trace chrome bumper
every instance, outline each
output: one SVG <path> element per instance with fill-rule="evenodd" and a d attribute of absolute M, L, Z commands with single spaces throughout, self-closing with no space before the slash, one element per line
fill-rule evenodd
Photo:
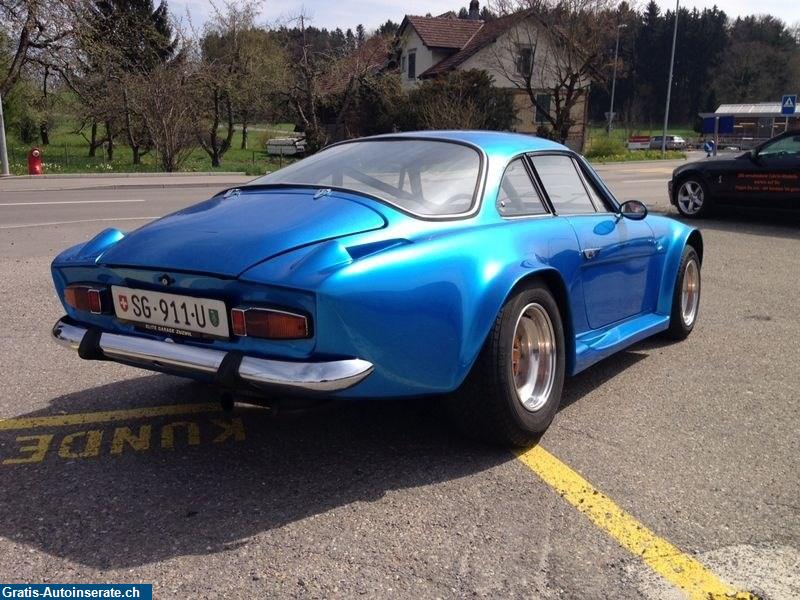
<path fill-rule="evenodd" d="M 52 335 L 55 341 L 64 346 L 79 352 L 83 358 L 109 359 L 147 368 L 160 369 L 210 375 L 220 378 L 223 384 L 236 384 L 238 380 L 258 387 L 303 393 L 331 393 L 353 387 L 373 371 L 373 364 L 359 359 L 351 359 L 323 362 L 293 362 L 264 359 L 207 348 L 117 334 L 87 328 L 61 319 L 53 326 Z M 224 362 L 228 363 L 226 368 L 221 370 Z"/>

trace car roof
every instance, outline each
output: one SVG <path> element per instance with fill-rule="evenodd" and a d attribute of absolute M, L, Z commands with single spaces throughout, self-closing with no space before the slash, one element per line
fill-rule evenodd
<path fill-rule="evenodd" d="M 360 139 L 365 140 L 378 140 L 382 138 L 406 138 L 417 139 L 424 138 L 434 140 L 469 144 L 481 148 L 488 156 L 499 155 L 511 156 L 526 152 L 531 152 L 551 150 L 568 151 L 567 147 L 553 141 L 531 135 L 507 132 L 476 130 L 427 130 L 380 135 Z"/>

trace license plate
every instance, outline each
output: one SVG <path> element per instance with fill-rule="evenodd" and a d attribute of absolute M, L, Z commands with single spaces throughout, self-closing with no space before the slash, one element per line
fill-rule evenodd
<path fill-rule="evenodd" d="M 201 298 L 116 286 L 112 286 L 111 290 L 113 298 L 115 313 L 118 319 L 135 323 L 150 331 L 191 337 L 204 336 L 222 338 L 229 338 L 229 333 L 226 308 L 224 302 L 213 299 Z"/>

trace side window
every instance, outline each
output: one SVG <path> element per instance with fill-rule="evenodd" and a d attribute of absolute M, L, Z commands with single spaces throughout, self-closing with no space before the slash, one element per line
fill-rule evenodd
<path fill-rule="evenodd" d="M 409 79 L 416 79 L 416 54 L 413 52 L 408 54 L 408 70 L 407 75 Z"/>
<path fill-rule="evenodd" d="M 601 212 L 605 211 L 614 212 L 603 199 L 600 193 L 585 171 L 582 169 L 580 164 L 578 164 L 578 171 L 588 193 L 592 202 L 597 210 Z M 588 169 L 593 172 L 590 166 L 584 165 Z"/>
<path fill-rule="evenodd" d="M 759 157 L 766 158 L 793 157 L 800 156 L 800 136 L 789 136 L 768 144 L 763 147 L 759 153 Z"/>
<path fill-rule="evenodd" d="M 574 214 L 595 213 L 596 209 L 590 198 L 573 161 L 569 156 L 561 155 L 535 155 L 531 157 L 537 173 L 557 213 L 562 214 Z"/>
<path fill-rule="evenodd" d="M 522 159 L 515 159 L 509 164 L 502 178 L 496 204 L 499 214 L 505 217 L 516 216 L 541 215 L 547 212 L 539 195 L 526 169 Z"/>

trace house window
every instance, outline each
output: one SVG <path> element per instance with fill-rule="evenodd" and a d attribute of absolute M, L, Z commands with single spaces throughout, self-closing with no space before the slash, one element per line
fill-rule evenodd
<path fill-rule="evenodd" d="M 416 79 L 416 53 L 408 53 L 408 69 L 407 73 L 409 79 Z"/>
<path fill-rule="evenodd" d="M 530 76 L 532 72 L 532 68 L 533 52 L 531 47 L 525 46 L 519 46 L 516 62 L 516 69 L 518 74 L 525 76 Z"/>
<path fill-rule="evenodd" d="M 551 96 L 548 94 L 536 94 L 536 102 L 537 106 L 534 110 L 535 115 L 534 122 L 537 124 L 544 124 L 548 122 L 546 116 L 550 114 L 551 102 Z"/>

